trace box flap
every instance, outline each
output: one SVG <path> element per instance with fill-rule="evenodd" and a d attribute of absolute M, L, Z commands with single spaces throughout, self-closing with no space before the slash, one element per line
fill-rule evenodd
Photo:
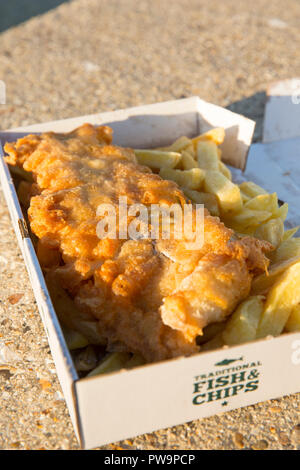
<path fill-rule="evenodd" d="M 227 163 L 237 168 L 244 169 L 246 164 L 249 149 L 253 135 L 255 126 L 255 122 L 245 117 L 218 106 L 211 104 L 199 99 L 199 103 L 198 107 L 199 113 L 199 133 L 205 132 L 214 127 L 223 127 L 225 130 L 225 140 L 221 146 L 222 152 L 222 160 Z"/>
<path fill-rule="evenodd" d="M 300 137 L 300 78 L 295 78 L 293 79 L 285 80 L 276 82 L 270 85 L 267 91 L 267 99 L 265 111 L 263 130 L 263 142 L 267 143 L 291 138 Z"/>
<path fill-rule="evenodd" d="M 2 142 L 15 140 L 23 135 L 50 131 L 61 132 L 68 132 L 87 122 L 96 125 L 110 125 L 114 131 L 114 143 L 118 145 L 136 148 L 151 148 L 168 145 L 181 136 L 193 137 L 215 127 L 224 127 L 226 131 L 225 141 L 222 145 L 222 160 L 238 168 L 244 169 L 255 126 L 255 122 L 221 107 L 208 103 L 196 97 L 153 104 L 121 110 L 38 124 L 8 130 L 0 133 L 0 138 Z"/>

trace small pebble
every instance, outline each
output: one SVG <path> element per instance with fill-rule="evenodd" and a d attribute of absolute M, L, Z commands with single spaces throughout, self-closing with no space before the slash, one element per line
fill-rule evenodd
<path fill-rule="evenodd" d="M 268 448 L 268 442 L 265 440 L 259 440 L 259 441 L 252 445 L 251 448 L 254 450 L 264 450 Z"/>
<path fill-rule="evenodd" d="M 282 409 L 278 406 L 273 406 L 275 407 L 270 407 L 269 410 L 271 413 L 279 413 L 281 410 Z"/>
<path fill-rule="evenodd" d="M 25 294 L 21 293 L 16 293 L 18 294 L 14 294 L 8 297 L 8 301 L 13 305 L 19 302 L 19 301 L 23 296 Z"/>
<path fill-rule="evenodd" d="M 286 446 L 290 444 L 290 440 L 287 434 L 280 432 L 278 438 L 279 436 L 279 439 L 280 443 L 284 446 Z"/>
<path fill-rule="evenodd" d="M 293 428 L 293 429 L 291 433 L 291 439 L 294 445 L 300 445 L 300 423 Z"/>
<path fill-rule="evenodd" d="M 48 388 L 51 388 L 52 384 L 48 381 L 44 379 L 39 379 L 39 383 L 43 391 L 50 389 Z"/>
<path fill-rule="evenodd" d="M 6 381 L 10 379 L 13 375 L 14 374 L 11 374 L 10 370 L 6 369 L 1 369 L 0 372 L 0 377 L 1 377 Z"/>
<path fill-rule="evenodd" d="M 241 449 L 244 447 L 244 439 L 242 434 L 238 432 L 236 432 L 233 437 L 233 441 L 236 446 L 237 447 Z"/>
<path fill-rule="evenodd" d="M 17 449 L 21 447 L 22 447 L 23 444 L 19 441 L 17 441 L 12 443 L 11 442 L 10 446 L 15 449 Z"/>

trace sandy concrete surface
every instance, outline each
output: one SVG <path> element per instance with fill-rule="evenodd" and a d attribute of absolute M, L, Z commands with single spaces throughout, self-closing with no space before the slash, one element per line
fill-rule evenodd
<path fill-rule="evenodd" d="M 254 2 L 233 0 L 218 1 L 188 0 L 140 0 L 74 0 L 14 28 L 9 29 L 0 35 L 0 78 L 7 84 L 7 104 L 0 106 L 0 124 L 2 129 L 39 122 L 196 95 L 254 118 L 258 123 L 255 139 L 261 139 L 261 127 L 266 87 L 274 80 L 300 76 L 300 5 L 298 0 L 258 0 Z M 77 449 L 78 445 L 56 375 L 55 369 L 24 265 L 13 231 L 3 196 L 0 192 L 0 428 L 0 449 Z M 300 448 L 300 394 L 264 403 L 106 446 L 110 449 L 292 449 Z"/>

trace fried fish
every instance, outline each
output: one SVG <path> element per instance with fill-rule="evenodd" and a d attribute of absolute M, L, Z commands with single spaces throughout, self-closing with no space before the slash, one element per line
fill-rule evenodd
<path fill-rule="evenodd" d="M 31 230 L 38 238 L 37 253 L 51 292 L 63 288 L 74 302 L 74 309 L 96 325 L 99 338 L 109 351 L 127 351 L 140 354 L 149 362 L 197 352 L 196 338 L 207 324 L 224 320 L 249 293 L 253 275 L 267 269 L 268 261 L 264 253 L 272 249 L 270 244 L 251 237 L 239 238 L 216 217 L 212 217 L 206 209 L 204 215 L 204 244 L 198 249 L 188 250 L 184 240 L 143 237 L 139 239 L 109 237 L 98 239 L 97 226 L 101 218 L 96 209 L 102 204 L 111 204 L 118 214 L 120 197 L 126 197 L 127 204 L 142 204 L 150 209 L 153 204 L 167 207 L 188 202 L 176 183 L 164 180 L 147 167 L 138 164 L 133 150 L 112 145 L 112 130 L 106 126 L 96 127 L 86 124 L 67 134 L 46 133 L 41 135 L 29 135 L 5 146 L 6 160 L 9 164 L 18 166 L 31 173 L 34 181 L 30 187 L 30 205 L 28 212 Z M 71 318 L 73 313 L 71 307 L 67 314 Z"/>

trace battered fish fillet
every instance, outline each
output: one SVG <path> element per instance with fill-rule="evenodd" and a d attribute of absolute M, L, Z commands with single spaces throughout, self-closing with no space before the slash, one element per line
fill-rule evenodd
<path fill-rule="evenodd" d="M 117 239 L 99 239 L 96 230 L 102 215 L 97 215 L 97 207 L 103 203 L 113 204 L 118 212 L 119 196 L 127 197 L 127 204 L 141 203 L 150 208 L 151 204 L 166 206 L 186 203 L 185 196 L 174 182 L 163 180 L 149 169 L 138 164 L 133 150 L 112 146 L 112 130 L 105 126 L 96 128 L 88 123 L 68 134 L 47 133 L 40 136 L 30 135 L 13 143 L 6 144 L 7 162 L 12 165 L 17 165 L 32 173 L 34 180 L 30 190 L 31 199 L 28 213 L 32 231 L 39 238 L 37 252 L 50 287 L 56 284 L 65 289 L 76 304 L 76 311 L 97 322 L 100 339 L 107 344 L 108 350 L 121 350 L 139 353 L 148 361 L 157 361 L 181 355 L 188 355 L 198 351 L 195 339 L 209 323 L 224 320 L 249 293 L 253 275 L 267 268 L 268 260 L 263 253 L 272 249 L 270 244 L 250 237 L 239 239 L 215 217 L 205 210 L 204 225 L 204 244 L 199 250 L 187 250 L 185 240 Z"/>

